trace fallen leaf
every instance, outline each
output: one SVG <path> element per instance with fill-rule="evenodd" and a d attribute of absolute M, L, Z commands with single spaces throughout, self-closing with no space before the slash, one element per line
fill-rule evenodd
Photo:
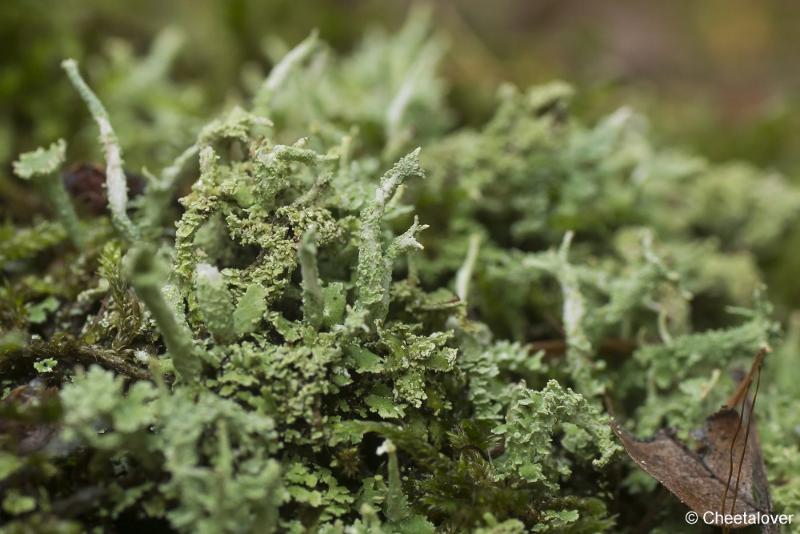
<path fill-rule="evenodd" d="M 733 395 L 721 409 L 707 418 L 703 428 L 694 434 L 700 443 L 700 448 L 692 450 L 675 436 L 674 430 L 662 429 L 651 438 L 643 440 L 636 439 L 614 422 L 612 427 L 629 455 L 639 466 L 663 485 L 701 517 L 708 512 L 733 515 L 771 514 L 772 510 L 766 473 L 752 410 L 753 402 L 746 398 L 754 377 L 760 370 L 766 350 L 757 355 L 752 367 Z M 708 516 L 713 524 L 730 528 L 744 528 L 746 524 L 724 523 L 721 515 L 713 514 Z M 779 532 L 776 525 L 762 525 L 762 533 Z"/>

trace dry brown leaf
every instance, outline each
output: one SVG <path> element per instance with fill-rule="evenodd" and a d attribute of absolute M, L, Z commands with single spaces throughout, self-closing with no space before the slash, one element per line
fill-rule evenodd
<path fill-rule="evenodd" d="M 762 351 L 756 358 L 752 368 L 725 406 L 705 420 L 704 428 L 696 434 L 701 446 L 693 451 L 677 438 L 673 430 L 663 429 L 650 439 L 640 440 L 633 437 L 615 422 L 612 427 L 632 459 L 701 517 L 707 512 L 718 512 L 732 515 L 771 514 L 772 510 L 766 473 L 752 411 L 753 404 L 747 400 L 747 392 L 755 374 L 759 371 L 766 351 Z M 730 523 L 724 526 L 719 516 L 713 515 L 713 524 L 733 528 L 742 528 L 748 525 Z M 762 533 L 778 532 L 778 526 L 762 525 Z M 741 408 L 735 407 L 741 401 Z"/>

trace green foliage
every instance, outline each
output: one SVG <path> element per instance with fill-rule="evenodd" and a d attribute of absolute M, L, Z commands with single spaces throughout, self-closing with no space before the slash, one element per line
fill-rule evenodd
<path fill-rule="evenodd" d="M 495 115 L 479 130 L 444 131 L 451 118 L 434 68 L 442 50 L 424 15 L 417 13 L 397 35 L 372 34 L 347 58 L 338 57 L 314 34 L 290 51 L 253 90 L 253 105 L 241 103 L 198 126 L 194 102 L 176 103 L 193 90 L 170 83 L 166 74 L 180 39 L 165 32 L 142 61 L 122 46 L 111 55 L 107 109 L 69 60 L 64 67 L 100 128 L 110 217 L 83 215 L 80 247 L 58 246 L 74 228 L 57 205 L 61 223 L 1 226 L 0 369 L 3 390 L 0 450 L 1 518 L 23 532 L 41 527 L 111 530 L 155 524 L 180 532 L 481 532 L 602 532 L 626 528 L 626 509 L 644 509 L 653 496 L 619 456 L 600 398 L 643 433 L 668 424 L 691 429 L 732 389 L 726 374 L 764 343 L 777 344 L 779 330 L 760 288 L 756 258 L 774 248 L 796 217 L 799 194 L 782 179 L 745 166 L 718 166 L 650 144 L 643 120 L 624 108 L 589 126 L 569 114 L 572 89 L 560 81 L 524 92 L 505 86 Z M 761 426 L 777 509 L 789 510 L 800 501 L 792 467 L 798 464 L 797 440 L 769 414 Z M 17 173 L 53 180 L 66 155 L 63 143 L 20 157 Z M 131 175 L 122 165 L 122 147 L 150 167 L 141 196 L 128 195 Z M 800 424 L 781 388 L 768 386 L 763 394 L 782 417 Z M 792 351 L 776 351 L 777 367 L 789 377 Z M 164 131 L 181 139 L 181 147 L 163 140 Z M 140 113 L 152 115 L 138 133 Z"/>

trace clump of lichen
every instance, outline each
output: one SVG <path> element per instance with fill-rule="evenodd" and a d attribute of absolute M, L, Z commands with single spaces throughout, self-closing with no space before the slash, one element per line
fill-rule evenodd
<path fill-rule="evenodd" d="M 397 36 L 373 35 L 350 58 L 338 58 L 313 34 L 285 56 L 255 89 L 252 100 L 211 119 L 162 171 L 144 170 L 144 193 L 132 198 L 123 150 L 110 115 L 70 60 L 63 65 L 98 125 L 104 160 L 108 217 L 77 214 L 59 176 L 70 150 L 63 141 L 19 157 L 14 171 L 47 197 L 55 216 L 22 228 L 9 223 L 0 228 L 3 285 L 0 289 L 0 411 L 0 516 L 10 531 L 157 528 L 191 532 L 597 532 L 619 530 L 649 510 L 654 485 L 620 460 L 606 410 L 631 420 L 644 434 L 666 423 L 690 429 L 728 394 L 729 371 L 779 331 L 761 291 L 755 253 L 771 248 L 793 222 L 800 195 L 781 180 L 742 166 L 714 167 L 700 160 L 651 146 L 640 118 L 622 109 L 590 128 L 569 115 L 570 88 L 560 82 L 524 92 L 504 88 L 496 115 L 479 131 L 444 132 L 450 118 L 435 67 L 442 48 L 418 15 Z M 763 443 L 779 510 L 797 504 L 797 483 L 779 457 L 796 466 L 800 455 L 791 435 L 770 418 L 763 426 Z M 158 167 L 166 150 L 141 133 L 129 150 Z M 764 393 L 787 420 L 797 419 L 778 383 Z M 170 124 L 191 125 L 194 114 L 175 109 Z M 787 369 L 793 352 L 777 352 L 776 369 Z M 672 518 L 647 527 L 670 529 Z"/>

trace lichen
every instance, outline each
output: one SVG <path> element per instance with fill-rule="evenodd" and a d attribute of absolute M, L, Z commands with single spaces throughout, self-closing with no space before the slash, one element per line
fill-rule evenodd
<path fill-rule="evenodd" d="M 45 182 L 56 217 L 0 225 L 0 381 L 0 486 L 4 494 L 0 516 L 10 532 L 36 530 L 47 524 L 66 531 L 162 528 L 183 532 L 600 532 L 621 530 L 652 501 L 652 486 L 623 461 L 609 426 L 609 410 L 644 434 L 666 423 L 690 429 L 727 395 L 730 371 L 766 342 L 779 346 L 780 329 L 760 283 L 759 262 L 795 222 L 800 193 L 780 177 L 742 165 L 717 165 L 652 144 L 642 118 L 625 108 L 587 126 L 569 111 L 574 90 L 561 81 L 523 91 L 504 86 L 495 115 L 481 128 L 446 131 L 451 118 L 435 68 L 442 49 L 424 14 L 417 13 L 397 35 L 373 34 L 348 57 L 338 57 L 314 34 L 289 51 L 251 95 L 197 124 L 196 107 L 170 109 L 171 121 L 154 120 L 150 134 L 116 137 L 112 123 L 131 131 L 146 90 L 122 86 L 137 106 L 104 106 L 70 61 L 64 67 L 100 126 L 109 215 L 77 214 L 58 180 L 61 164 L 72 158 L 62 142 L 19 157 L 17 175 Z M 789 513 L 800 500 L 795 473 L 800 456 L 791 428 L 800 422 L 791 400 L 797 386 L 791 344 L 771 356 L 773 383 L 762 394 L 776 411 L 759 422 L 776 508 Z M 141 63 L 125 55 L 130 77 L 170 97 L 193 91 L 164 79 L 180 38 L 167 32 Z M 130 195 L 121 149 L 149 166 L 142 195 Z M 162 139 L 164 121 L 177 125 L 184 146 L 173 146 Z"/>

